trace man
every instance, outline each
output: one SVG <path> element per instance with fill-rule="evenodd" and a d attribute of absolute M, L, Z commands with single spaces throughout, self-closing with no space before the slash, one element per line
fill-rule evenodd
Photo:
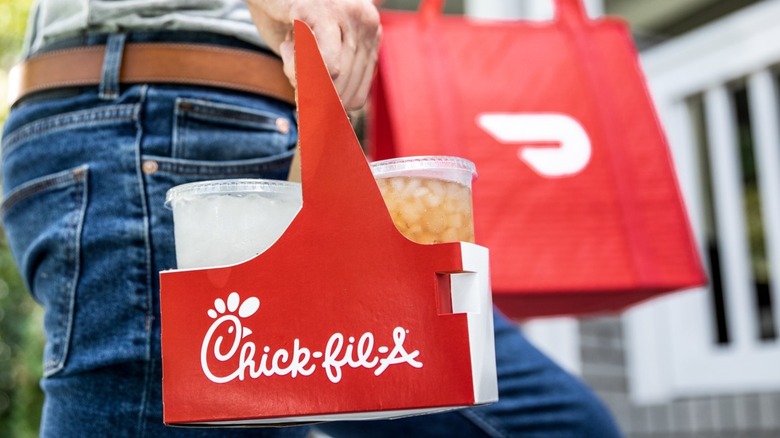
<path fill-rule="evenodd" d="M 32 11 L 22 72 L 24 88 L 9 116 L 3 132 L 3 217 L 10 245 L 32 295 L 45 307 L 44 391 L 46 395 L 41 430 L 41 436 L 150 436 L 306 436 L 307 427 L 240 429 L 193 429 L 165 427 L 162 421 L 158 271 L 175 267 L 171 213 L 163 207 L 165 192 L 175 185 L 201 180 L 244 177 L 285 179 L 297 139 L 296 115 L 291 88 L 294 84 L 292 21 L 300 18 L 312 28 L 346 110 L 364 105 L 374 71 L 381 32 L 377 7 L 368 0 L 173 0 L 40 0 Z M 321 429 L 335 436 L 516 436 L 520 435 L 613 436 L 618 434 L 609 414 L 589 390 L 534 349 L 511 323 L 496 313 L 496 340 L 500 401 L 490 406 L 390 421 L 324 424 Z M 160 62 L 162 55 L 176 57 L 177 63 Z M 192 69 L 206 60 L 214 69 Z"/>

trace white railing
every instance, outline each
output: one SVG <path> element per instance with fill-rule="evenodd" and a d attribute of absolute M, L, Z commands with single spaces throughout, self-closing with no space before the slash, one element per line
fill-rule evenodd
<path fill-rule="evenodd" d="M 624 317 L 629 381 L 633 399 L 640 403 L 662 402 L 680 396 L 780 391 L 780 340 L 759 338 L 759 322 L 744 202 L 744 192 L 735 103 L 732 94 L 733 83 L 741 83 L 746 87 L 757 179 L 759 189 L 772 305 L 774 309 L 774 328 L 780 329 L 780 205 L 780 115 L 778 109 L 777 77 L 773 70 L 780 62 L 780 0 L 767 0 L 755 4 L 716 22 L 642 53 L 642 64 L 657 108 L 667 133 L 693 227 L 705 257 L 705 196 L 701 172 L 702 166 L 709 166 L 711 176 L 710 184 L 720 259 L 719 267 L 707 266 L 711 270 L 720 268 L 729 341 L 717 344 L 711 289 L 697 289 L 655 300 L 628 312 Z M 698 150 L 697 124 L 690 107 L 691 98 L 701 99 L 709 162 L 703 162 Z"/>

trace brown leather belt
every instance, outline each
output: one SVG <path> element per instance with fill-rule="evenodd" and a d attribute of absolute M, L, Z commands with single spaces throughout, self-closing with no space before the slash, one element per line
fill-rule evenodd
<path fill-rule="evenodd" d="M 200 44 L 158 43 L 127 43 L 123 52 L 119 79 L 121 83 L 154 83 L 199 85 L 226 88 L 266 95 L 295 105 L 295 92 L 284 74 L 281 61 L 274 56 L 255 51 Z M 13 103 L 30 93 L 66 87 L 100 85 L 105 46 L 84 46 L 75 48 L 53 51 L 34 56 L 15 66 L 10 73 L 9 101 Z"/>

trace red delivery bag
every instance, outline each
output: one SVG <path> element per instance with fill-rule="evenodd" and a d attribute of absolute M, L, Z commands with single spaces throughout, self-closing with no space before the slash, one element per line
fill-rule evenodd
<path fill-rule="evenodd" d="M 419 12 L 382 11 L 383 39 L 369 117 L 369 147 L 374 159 L 431 154 L 454 154 L 475 162 L 480 176 L 474 190 L 476 242 L 491 249 L 491 278 L 494 302 L 511 317 L 612 312 L 659 294 L 706 283 L 705 276 L 680 194 L 666 139 L 654 110 L 626 24 L 613 18 L 589 20 L 580 0 L 555 0 L 556 17 L 550 22 L 512 22 L 478 21 L 459 16 L 441 15 L 441 0 L 422 2 Z"/>
<path fill-rule="evenodd" d="M 164 423 L 197 426 L 271 425 L 330 420 L 389 418 L 494 402 L 498 398 L 487 249 L 471 243 L 459 242 L 423 245 L 407 240 L 395 227 L 318 50 L 312 31 L 300 21 L 295 23 L 295 47 L 300 137 L 300 168 L 304 204 L 287 229 L 270 248 L 246 262 L 228 266 L 163 271 L 160 275 Z"/>

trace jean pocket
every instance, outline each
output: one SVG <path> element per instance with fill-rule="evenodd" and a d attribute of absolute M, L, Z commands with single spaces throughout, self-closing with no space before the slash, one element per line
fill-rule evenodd
<path fill-rule="evenodd" d="M 210 161 L 223 161 L 252 159 L 260 157 L 274 156 L 285 152 L 294 146 L 294 125 L 288 114 L 238 105 L 201 99 L 176 98 L 172 153 L 173 158 Z"/>
<path fill-rule="evenodd" d="M 81 230 L 83 226 L 87 202 L 87 165 L 36 178 L 12 189 L 4 199 L 0 208 L 9 239 L 9 243 L 26 283 L 34 298 L 43 305 L 46 310 L 44 317 L 44 328 L 46 336 L 46 345 L 44 351 L 44 374 L 48 376 L 63 368 L 68 352 L 73 321 L 76 288 L 79 272 Z"/>

